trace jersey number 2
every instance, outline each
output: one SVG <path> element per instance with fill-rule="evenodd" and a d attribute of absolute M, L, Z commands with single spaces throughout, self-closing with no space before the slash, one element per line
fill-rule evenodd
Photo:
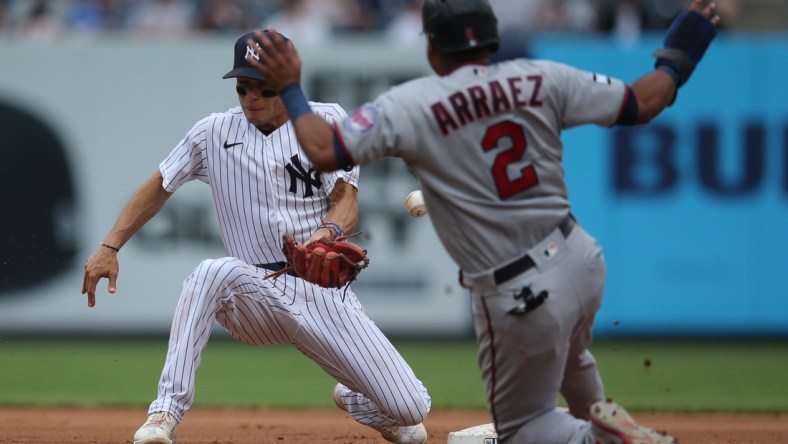
<path fill-rule="evenodd" d="M 523 128 L 519 125 L 511 121 L 503 121 L 488 128 L 481 143 L 485 153 L 498 148 L 502 138 L 509 138 L 512 147 L 496 155 L 491 171 L 501 199 L 506 199 L 514 195 L 537 185 L 539 181 L 534 167 L 530 164 L 521 169 L 519 177 L 510 179 L 507 170 L 509 165 L 522 159 L 527 147 L 527 142 Z"/>

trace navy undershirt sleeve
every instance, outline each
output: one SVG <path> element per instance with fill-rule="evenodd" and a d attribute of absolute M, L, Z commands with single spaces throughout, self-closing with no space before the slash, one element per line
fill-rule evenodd
<path fill-rule="evenodd" d="M 634 92 L 628 85 L 627 88 L 626 95 L 623 102 L 619 116 L 616 122 L 617 125 L 628 126 L 632 126 L 637 124 L 639 111 L 638 102 Z"/>

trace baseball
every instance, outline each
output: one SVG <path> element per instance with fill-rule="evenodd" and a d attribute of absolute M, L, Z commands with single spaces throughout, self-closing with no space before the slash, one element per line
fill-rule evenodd
<path fill-rule="evenodd" d="M 415 190 L 408 194 L 405 200 L 405 204 L 404 205 L 409 214 L 414 217 L 421 217 L 427 214 L 427 208 L 425 204 L 421 190 Z"/>

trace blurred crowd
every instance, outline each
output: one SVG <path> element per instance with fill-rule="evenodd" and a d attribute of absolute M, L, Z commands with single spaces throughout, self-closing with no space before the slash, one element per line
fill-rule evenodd
<path fill-rule="evenodd" d="M 0 0 L 0 38 L 52 41 L 72 37 L 93 38 L 113 34 L 145 39 L 182 39 L 204 34 L 236 36 L 254 28 L 274 26 L 298 44 L 310 44 L 340 35 L 357 34 L 379 34 L 399 43 L 421 42 L 420 0 Z M 490 0 L 499 18 L 501 32 L 518 34 L 556 32 L 613 34 L 626 38 L 635 38 L 643 32 L 666 29 L 677 13 L 685 9 L 690 0 Z M 736 29 L 740 15 L 739 0 L 717 0 L 725 29 Z M 746 0 L 755 3 L 785 2 L 781 0 Z"/>

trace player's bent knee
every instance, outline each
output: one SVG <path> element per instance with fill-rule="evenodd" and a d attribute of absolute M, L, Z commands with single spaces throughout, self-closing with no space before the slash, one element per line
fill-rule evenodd
<path fill-rule="evenodd" d="M 410 405 L 408 411 L 402 413 L 401 417 L 398 418 L 400 425 L 410 426 L 420 424 L 424 422 L 431 408 L 431 398 L 424 393 L 423 396 L 416 398 L 414 403 Z"/>

